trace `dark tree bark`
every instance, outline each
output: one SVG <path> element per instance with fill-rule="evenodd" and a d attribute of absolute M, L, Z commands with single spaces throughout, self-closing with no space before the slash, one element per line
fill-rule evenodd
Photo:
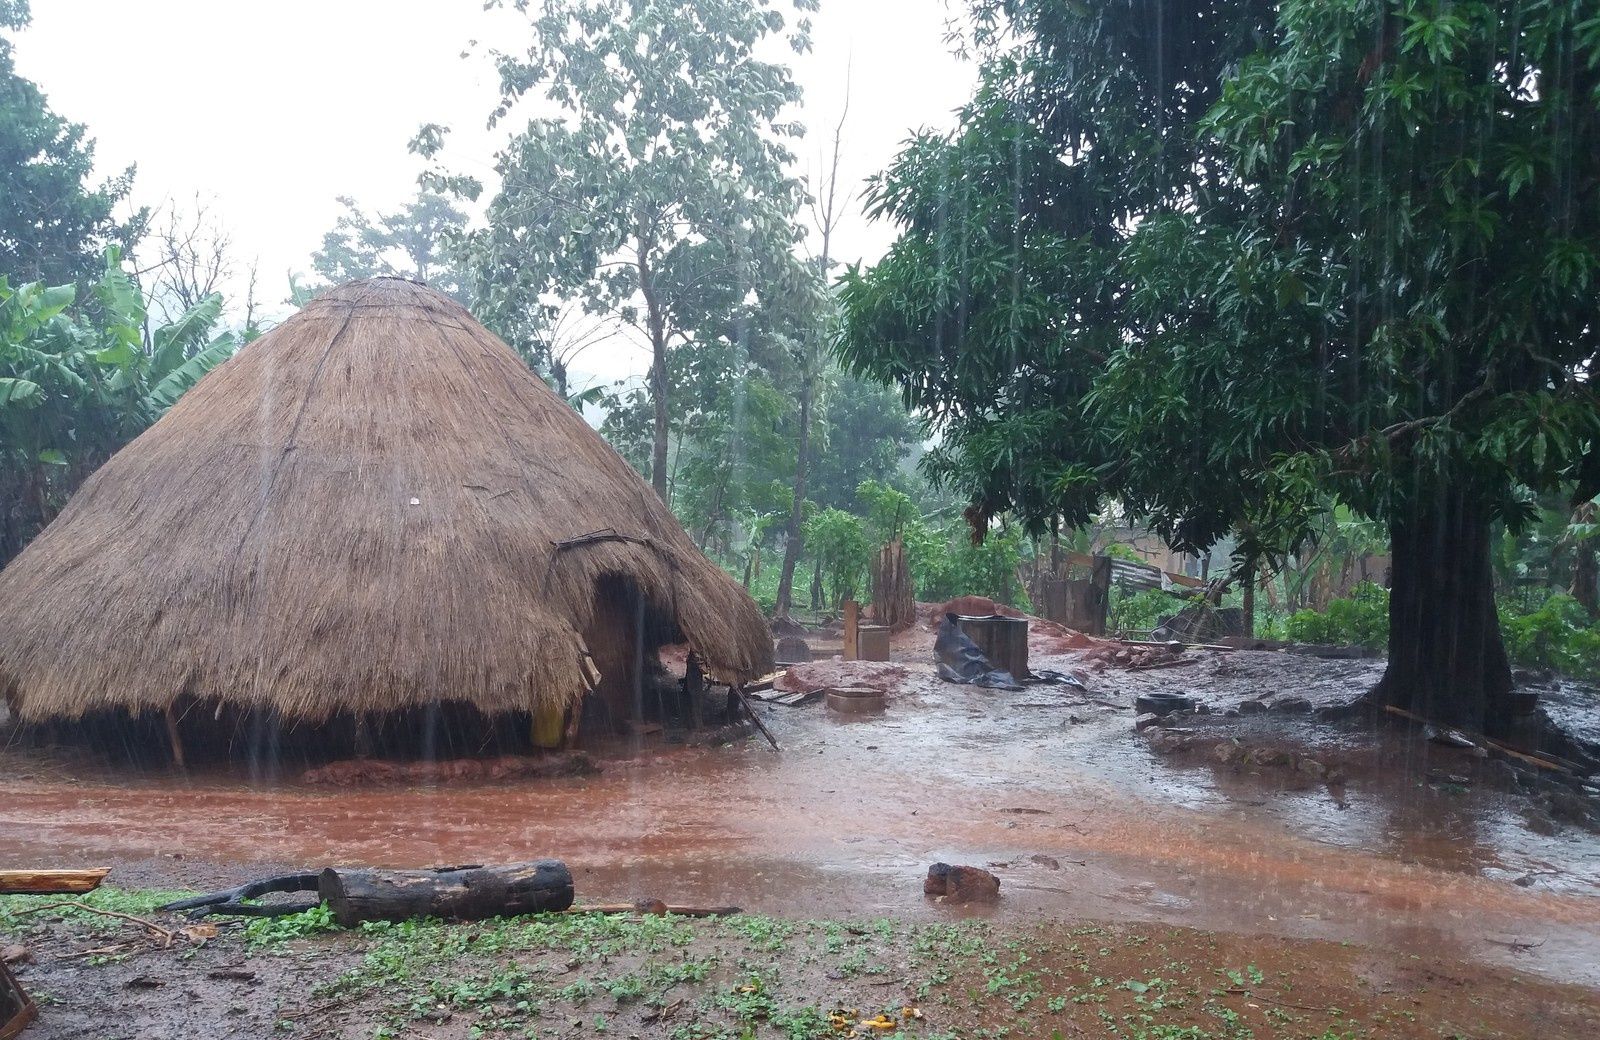
<path fill-rule="evenodd" d="M 1253 563 L 1245 568 L 1242 580 L 1241 595 L 1242 635 L 1247 638 L 1253 638 L 1255 630 L 1255 590 L 1257 578 L 1256 568 Z"/>
<path fill-rule="evenodd" d="M 641 228 L 636 248 L 640 290 L 645 302 L 645 317 L 652 350 L 650 380 L 653 409 L 653 425 L 651 483 L 659 497 L 670 504 L 667 469 L 667 456 L 669 429 L 669 380 L 667 356 L 669 334 L 667 324 L 655 286 L 651 261 L 653 246 L 653 239 Z"/>
<path fill-rule="evenodd" d="M 813 388 L 809 373 L 802 381 L 799 405 L 798 451 L 791 512 L 787 529 L 785 551 L 776 597 L 774 617 L 787 617 L 791 612 L 794 575 L 803 547 L 803 509 L 807 488 Z"/>
<path fill-rule="evenodd" d="M 1462 490 L 1450 489 L 1423 501 L 1415 513 L 1390 521 L 1393 561 L 1388 664 L 1385 674 L 1370 696 L 1378 703 L 1404 708 L 1435 722 L 1467 728 L 1493 736 L 1506 735 L 1513 721 L 1511 672 L 1495 608 L 1490 557 L 1490 523 L 1483 510 Z"/>

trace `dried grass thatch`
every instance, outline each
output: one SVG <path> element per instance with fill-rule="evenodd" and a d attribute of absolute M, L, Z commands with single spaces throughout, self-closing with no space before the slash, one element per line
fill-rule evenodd
<path fill-rule="evenodd" d="M 161 420 L 92 475 L 58 518 L 0 574 L 0 688 L 23 719 L 72 718 L 109 709 L 162 710 L 177 704 L 273 711 L 284 719 L 317 722 L 337 713 L 387 712 L 435 702 L 464 702 L 488 714 L 570 705 L 587 689 L 581 658 L 602 577 L 632 584 L 728 680 L 743 681 L 771 668 L 768 628 L 748 594 L 699 553 L 648 484 L 503 344 L 449 298 L 406 280 L 375 279 L 335 288 L 209 375 Z M 557 549 L 557 543 L 601 531 L 612 535 Z"/>

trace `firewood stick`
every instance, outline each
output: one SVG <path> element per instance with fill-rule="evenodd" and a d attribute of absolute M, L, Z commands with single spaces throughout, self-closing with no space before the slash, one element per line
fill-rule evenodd
<path fill-rule="evenodd" d="M 0 894 L 26 894 L 49 895 L 86 893 L 98 887 L 109 872 L 109 868 L 84 869 L 0 870 Z"/>
<path fill-rule="evenodd" d="M 175 934 L 170 930 L 145 919 L 123 913 L 97 908 L 77 900 L 55 902 L 15 911 L 16 916 L 24 915 L 62 907 L 71 907 L 92 914 L 118 919 L 136 924 L 161 937 L 164 945 L 170 946 Z"/>
<path fill-rule="evenodd" d="M 1423 725 L 1430 725 L 1440 729 L 1454 729 L 1469 739 L 1477 741 L 1506 755 L 1516 758 L 1545 769 L 1571 775 L 1573 771 L 1566 766 L 1553 761 L 1512 748 L 1496 740 L 1463 728 L 1436 723 L 1424 717 L 1394 705 L 1385 705 L 1385 711 Z"/>

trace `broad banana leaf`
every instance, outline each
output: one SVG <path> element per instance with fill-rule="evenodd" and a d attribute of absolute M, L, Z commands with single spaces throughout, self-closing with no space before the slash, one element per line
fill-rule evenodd
<path fill-rule="evenodd" d="M 164 377 L 144 396 L 143 403 L 154 418 L 162 415 L 188 390 L 194 386 L 208 372 L 233 355 L 238 346 L 233 335 L 225 333 L 214 340 L 207 348 L 181 364 Z"/>
<path fill-rule="evenodd" d="M 148 378 L 158 381 L 166 377 L 182 363 L 191 350 L 205 342 L 222 313 L 224 299 L 220 293 L 213 293 L 190 308 L 174 322 L 156 329 L 153 335 L 154 350 Z"/>
<path fill-rule="evenodd" d="M 9 407 L 20 406 L 36 403 L 40 395 L 41 388 L 37 383 L 21 378 L 6 377 L 0 379 L 0 407 Z"/>
<path fill-rule="evenodd" d="M 76 293 L 75 287 L 71 285 L 47 287 L 40 283 L 26 283 L 13 291 L 0 293 L 0 334 L 9 340 L 19 342 L 27 338 L 72 304 Z"/>
<path fill-rule="evenodd" d="M 107 319 L 105 331 L 115 344 L 138 350 L 143 346 L 141 332 L 146 315 L 142 297 L 130 278 L 120 266 L 121 252 L 117 246 L 110 246 L 105 251 L 106 268 L 95 288 L 96 296 L 103 308 Z"/>

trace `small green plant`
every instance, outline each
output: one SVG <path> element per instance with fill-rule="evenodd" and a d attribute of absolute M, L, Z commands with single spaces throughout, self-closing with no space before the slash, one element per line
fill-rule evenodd
<path fill-rule="evenodd" d="M 338 929 L 331 911 L 325 903 L 298 913 L 282 916 L 251 919 L 245 928 L 245 940 L 252 945 L 270 945 Z"/>

